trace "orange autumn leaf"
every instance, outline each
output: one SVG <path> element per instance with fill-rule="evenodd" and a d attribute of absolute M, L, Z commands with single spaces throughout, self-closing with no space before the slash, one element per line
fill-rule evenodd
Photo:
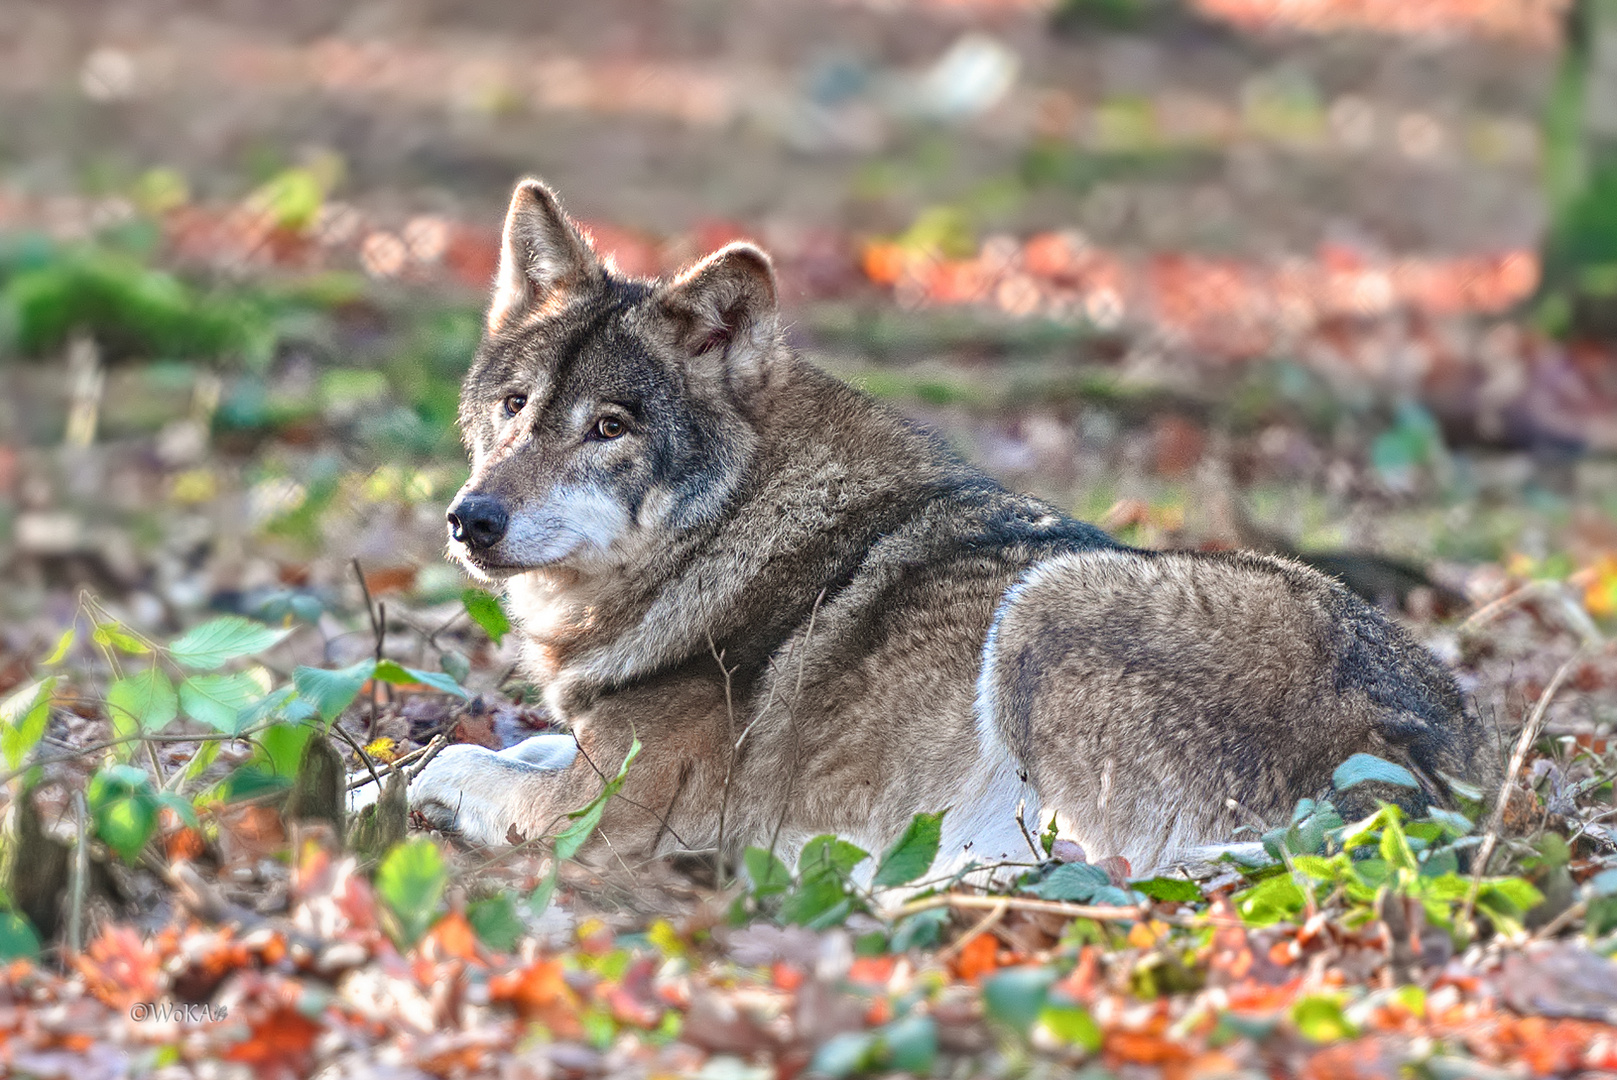
<path fill-rule="evenodd" d="M 204 854 L 206 846 L 204 838 L 197 830 L 182 825 L 167 832 L 163 838 L 165 853 L 171 862 L 197 859 Z"/>
<path fill-rule="evenodd" d="M 1025 243 L 1022 252 L 1023 263 L 1028 272 L 1041 277 L 1058 278 L 1068 274 L 1077 266 L 1079 252 L 1066 236 L 1056 233 L 1047 233 L 1034 236 Z"/>
<path fill-rule="evenodd" d="M 1150 948 L 1154 946 L 1165 937 L 1169 929 L 1168 924 L 1155 920 L 1148 922 L 1136 923 L 1131 927 L 1127 936 L 1127 941 L 1130 946 L 1143 949 Z"/>
<path fill-rule="evenodd" d="M 1131 1064 L 1164 1066 L 1186 1061 L 1192 1055 L 1187 1048 L 1160 1035 L 1148 1032 L 1112 1031 L 1105 1034 L 1104 1053 L 1108 1059 Z"/>
<path fill-rule="evenodd" d="M 247 1064 L 261 1080 L 274 1080 L 308 1075 L 313 1044 L 321 1032 L 321 1027 L 288 1005 L 279 1005 L 252 1023 L 248 1038 L 230 1048 L 224 1055 L 226 1060 Z"/>
<path fill-rule="evenodd" d="M 873 282 L 885 285 L 891 285 L 897 282 L 904 272 L 906 261 L 905 251 L 898 245 L 888 242 L 873 242 L 865 246 L 862 253 L 861 264 L 865 275 Z"/>
<path fill-rule="evenodd" d="M 571 1037 L 579 1031 L 577 997 L 564 980 L 564 970 L 560 961 L 540 959 L 527 967 L 492 977 L 489 982 L 490 1002 L 508 1004 L 524 1020 L 536 1020 L 544 1024 L 555 1034 L 562 1037 Z"/>
<path fill-rule="evenodd" d="M 961 950 L 955 962 L 955 975 L 962 980 L 972 981 L 997 969 L 998 944 L 991 935 L 984 933 L 974 938 Z"/>
<path fill-rule="evenodd" d="M 128 926 L 110 924 L 84 953 L 74 958 L 74 965 L 84 978 L 91 994 L 110 1005 L 121 1007 L 131 1002 L 156 1000 L 162 994 L 166 981 L 162 971 L 163 960 L 158 950 L 144 941 L 138 931 Z"/>
<path fill-rule="evenodd" d="M 850 982 L 871 987 L 884 987 L 891 979 L 896 963 L 896 957 L 890 956 L 857 957 L 852 961 L 847 977 Z"/>
<path fill-rule="evenodd" d="M 1605 554 L 1589 569 L 1588 580 L 1584 586 L 1583 603 L 1590 614 L 1600 618 L 1606 618 L 1617 615 L 1617 555 Z"/>
<path fill-rule="evenodd" d="M 476 935 L 466 918 L 458 912 L 452 912 L 439 920 L 429 933 L 424 944 L 429 945 L 438 958 L 455 958 L 475 962 L 479 961 Z"/>
<path fill-rule="evenodd" d="M 1052 992 L 1060 992 L 1078 1002 L 1087 1002 L 1093 992 L 1097 975 L 1100 950 L 1092 945 L 1086 945 L 1081 948 L 1078 962 L 1067 976 L 1052 986 Z"/>
<path fill-rule="evenodd" d="M 1293 939 L 1285 939 L 1273 943 L 1268 950 L 1269 961 L 1279 967 L 1286 967 L 1299 958 L 1300 952 L 1297 942 Z"/>

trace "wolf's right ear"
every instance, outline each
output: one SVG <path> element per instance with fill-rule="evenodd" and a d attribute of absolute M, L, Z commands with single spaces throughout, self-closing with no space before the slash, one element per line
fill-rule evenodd
<path fill-rule="evenodd" d="M 743 398 L 764 381 L 766 368 L 778 340 L 777 298 L 778 288 L 771 260 L 761 249 L 747 242 L 733 242 L 680 274 L 664 290 L 661 304 L 675 327 L 677 343 L 691 356 L 692 370 L 715 377 Z"/>
<path fill-rule="evenodd" d="M 601 274 L 601 265 L 590 244 L 562 210 L 554 193 L 537 179 L 525 179 L 515 188 L 505 220 L 500 261 L 486 323 L 488 331 L 493 334 L 521 316 L 586 285 Z"/>

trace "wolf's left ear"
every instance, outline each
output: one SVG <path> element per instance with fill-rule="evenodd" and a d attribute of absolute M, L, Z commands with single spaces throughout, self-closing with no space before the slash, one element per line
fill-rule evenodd
<path fill-rule="evenodd" d="M 589 243 L 562 210 L 554 193 L 538 179 L 526 179 L 519 183 L 512 196 L 504 226 L 500 261 L 487 319 L 487 328 L 491 334 L 520 316 L 569 291 L 582 288 L 601 274 L 601 265 Z"/>
<path fill-rule="evenodd" d="M 771 261 L 761 249 L 747 242 L 729 244 L 682 273 L 667 287 L 662 303 L 677 330 L 678 345 L 693 357 L 693 366 L 711 369 L 741 395 L 762 381 L 763 369 L 777 343 L 778 328 L 776 280 Z"/>

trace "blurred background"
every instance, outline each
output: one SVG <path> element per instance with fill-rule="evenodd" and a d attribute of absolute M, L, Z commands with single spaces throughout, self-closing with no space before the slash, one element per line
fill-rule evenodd
<path fill-rule="evenodd" d="M 91 591 L 114 617 L 162 634 L 216 610 L 345 626 L 363 617 L 354 559 L 370 592 L 403 613 L 457 600 L 465 582 L 442 558 L 444 505 L 467 471 L 452 421 L 513 180 L 540 174 L 626 273 L 662 274 L 736 237 L 756 238 L 776 256 L 795 347 L 941 433 L 990 472 L 1142 545 L 1300 552 L 1411 623 L 1495 715 L 1518 714 L 1577 643 L 1592 646 L 1553 707 L 1550 731 L 1590 739 L 1617 721 L 1617 660 L 1606 643 L 1617 605 L 1617 40 L 1611 0 L 990 0 L 462 0 L 119 0 L 0 2 L 0 691 L 21 680 Z"/>

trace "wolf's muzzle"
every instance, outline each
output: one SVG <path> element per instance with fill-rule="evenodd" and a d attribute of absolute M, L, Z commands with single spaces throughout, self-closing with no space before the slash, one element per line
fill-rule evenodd
<path fill-rule="evenodd" d="M 447 513 L 447 520 L 451 537 L 473 550 L 484 550 L 492 547 L 504 537 L 508 526 L 508 513 L 496 497 L 480 494 L 465 494 L 456 500 Z"/>

